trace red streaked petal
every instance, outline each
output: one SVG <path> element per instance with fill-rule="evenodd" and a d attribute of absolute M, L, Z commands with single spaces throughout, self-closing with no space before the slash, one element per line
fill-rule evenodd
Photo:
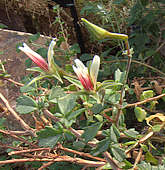
<path fill-rule="evenodd" d="M 19 47 L 20 50 L 22 51 L 35 63 L 42 69 L 45 71 L 49 71 L 47 62 L 37 53 L 30 48 L 24 43 L 23 42 L 23 47 Z"/>
<path fill-rule="evenodd" d="M 49 71 L 47 62 L 43 59 L 39 59 L 35 57 L 29 53 L 26 53 L 29 58 L 42 69 L 47 72 L 48 71 Z"/>

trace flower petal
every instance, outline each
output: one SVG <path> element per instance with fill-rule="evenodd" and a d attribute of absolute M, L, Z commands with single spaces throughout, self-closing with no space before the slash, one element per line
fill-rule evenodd
<path fill-rule="evenodd" d="M 88 72 L 88 70 L 84 65 L 78 58 L 77 60 L 76 58 L 75 63 L 77 67 L 76 68 L 73 64 L 73 69 L 77 75 L 78 77 L 78 78 L 82 84 L 85 89 L 88 90 L 93 90 L 93 85 L 91 81 L 90 76 Z"/>
<path fill-rule="evenodd" d="M 37 53 L 30 48 L 24 43 L 23 42 L 23 47 L 19 47 L 20 50 L 22 51 L 35 63 L 42 69 L 45 71 L 48 71 L 48 65 L 46 61 Z"/>
<path fill-rule="evenodd" d="M 90 69 L 90 76 L 93 83 L 95 90 L 96 88 L 97 78 L 99 70 L 100 64 L 100 57 L 97 55 L 95 55 L 92 62 Z"/>
<path fill-rule="evenodd" d="M 54 54 L 54 50 L 53 49 L 56 44 L 56 41 L 53 41 L 56 39 L 53 39 L 50 44 L 48 50 L 48 64 L 51 69 L 51 65 L 54 64 L 54 57 L 53 59 Z"/>
<path fill-rule="evenodd" d="M 84 79 L 79 69 L 77 68 L 73 65 L 73 69 L 81 83 L 86 90 L 88 90 L 88 88 Z"/>

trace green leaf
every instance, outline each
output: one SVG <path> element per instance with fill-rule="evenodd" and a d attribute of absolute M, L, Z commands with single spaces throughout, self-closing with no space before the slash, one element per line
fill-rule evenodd
<path fill-rule="evenodd" d="M 115 72 L 115 81 L 121 83 L 123 83 L 125 78 L 125 72 L 121 72 L 120 69 L 117 69 Z"/>
<path fill-rule="evenodd" d="M 132 165 L 129 161 L 125 160 L 123 161 L 125 164 L 125 166 L 121 168 L 126 169 L 131 169 L 129 168 L 133 167 L 133 163 Z"/>
<path fill-rule="evenodd" d="M 6 24 L 0 23 L 0 29 L 4 29 L 9 27 L 5 25 Z"/>
<path fill-rule="evenodd" d="M 85 143 L 82 141 L 74 141 L 73 143 L 73 147 L 77 150 L 81 150 L 85 147 Z"/>
<path fill-rule="evenodd" d="M 138 121 L 141 122 L 146 118 L 147 112 L 143 109 L 140 107 L 135 107 L 134 111 L 135 113 L 135 115 Z"/>
<path fill-rule="evenodd" d="M 126 0 L 116 0 L 112 2 L 114 3 L 112 4 L 120 5 L 118 4 L 126 3 Z"/>
<path fill-rule="evenodd" d="M 27 86 L 29 86 L 35 82 L 41 80 L 41 79 L 51 77 L 50 75 L 44 75 L 42 76 L 38 76 L 31 80 Z"/>
<path fill-rule="evenodd" d="M 74 44 L 70 47 L 70 50 L 75 52 L 76 53 L 81 53 L 80 49 L 79 44 L 76 43 Z"/>
<path fill-rule="evenodd" d="M 64 91 L 60 86 L 55 86 L 57 87 L 53 87 L 50 92 L 49 97 L 49 101 L 53 103 L 57 103 L 57 99 L 66 95 Z"/>
<path fill-rule="evenodd" d="M 74 119 L 86 110 L 85 108 L 82 108 L 73 112 L 69 113 L 69 115 L 67 115 L 67 119 L 69 120 Z"/>
<path fill-rule="evenodd" d="M 70 94 L 67 95 L 62 97 L 58 99 L 58 105 L 61 112 L 65 115 L 69 112 L 74 108 L 76 104 L 76 100 L 77 96 Z"/>
<path fill-rule="evenodd" d="M 52 136 L 45 138 L 40 139 L 39 142 L 39 146 L 49 147 L 53 148 L 57 143 L 60 139 L 61 137 L 61 135 L 55 135 L 57 136 Z"/>
<path fill-rule="evenodd" d="M 46 48 L 40 48 L 35 51 L 43 57 L 43 58 L 47 59 L 47 55 L 48 51 Z"/>
<path fill-rule="evenodd" d="M 103 124 L 99 122 L 97 123 L 96 123 L 90 126 L 84 128 L 84 133 L 80 136 L 85 139 L 85 142 L 87 142 L 93 139 L 96 135 L 99 129 L 100 129 L 102 125 Z"/>
<path fill-rule="evenodd" d="M 69 81 L 69 82 L 73 83 L 73 84 L 81 89 L 83 89 L 83 87 L 80 81 L 76 79 L 66 76 L 63 77 Z"/>
<path fill-rule="evenodd" d="M 31 67 L 33 62 L 31 62 L 33 61 L 29 58 L 25 60 L 25 64 L 26 68 L 27 68 Z"/>
<path fill-rule="evenodd" d="M 116 126 L 113 124 L 110 128 L 110 137 L 111 141 L 115 142 L 116 144 L 118 141 L 119 136 L 120 138 L 120 133 Z"/>
<path fill-rule="evenodd" d="M 109 96 L 108 100 L 109 102 L 114 104 L 118 104 L 118 103 L 120 99 L 120 93 L 117 92 Z"/>
<path fill-rule="evenodd" d="M 101 88 L 116 88 L 114 87 L 119 88 L 117 87 L 124 85 L 122 83 L 118 83 L 113 81 L 114 80 L 108 80 L 104 81 L 100 84 L 99 85 L 97 89 L 97 90 Z"/>
<path fill-rule="evenodd" d="M 37 132 L 38 137 L 39 141 L 39 145 L 41 146 L 48 147 L 54 147 L 60 139 L 62 136 L 63 131 L 62 129 L 54 128 L 46 126 L 45 129 L 40 130 L 42 131 Z"/>
<path fill-rule="evenodd" d="M 102 153 L 108 149 L 110 144 L 110 139 L 108 138 L 106 138 L 104 139 L 98 143 L 96 149 L 93 150 L 92 153 L 95 157 L 97 155 L 101 153 Z"/>
<path fill-rule="evenodd" d="M 24 86 L 20 88 L 21 93 L 25 93 L 35 91 L 35 88 L 33 86 L 29 86 L 25 85 Z"/>
<path fill-rule="evenodd" d="M 165 96 L 163 96 L 162 99 L 165 103 Z M 163 95 L 165 93 L 165 89 L 163 89 L 162 92 Z"/>
<path fill-rule="evenodd" d="M 140 99 L 142 101 L 146 99 L 150 98 L 154 96 L 154 94 L 153 90 L 149 90 L 145 91 L 141 94 Z"/>
<path fill-rule="evenodd" d="M 93 116 L 100 122 L 103 122 L 103 116 L 99 114 Z"/>
<path fill-rule="evenodd" d="M 64 124 L 66 128 L 70 128 L 71 127 L 74 122 L 75 124 L 75 119 L 69 120 L 65 118 L 63 118 L 59 121 L 63 124 Z"/>
<path fill-rule="evenodd" d="M 39 67 L 30 67 L 32 68 L 28 68 L 25 70 L 32 71 L 42 73 L 44 73 L 44 71 Z"/>
<path fill-rule="evenodd" d="M 26 114 L 34 111 L 38 109 L 37 108 L 38 105 L 35 100 L 34 101 L 31 97 L 27 96 L 22 96 L 18 98 L 17 97 L 16 111 L 20 113 L 21 114 Z"/>
<path fill-rule="evenodd" d="M 152 130 L 155 132 L 159 132 L 162 128 L 162 127 L 161 123 L 160 125 L 156 125 L 152 126 Z"/>
<path fill-rule="evenodd" d="M 121 162 L 122 161 L 126 158 L 125 151 L 124 150 L 120 148 L 120 146 L 116 144 L 117 145 L 111 145 L 111 147 L 112 153 L 117 160 Z"/>
<path fill-rule="evenodd" d="M 145 155 L 145 157 L 146 161 L 155 165 L 158 165 L 158 160 L 154 158 L 154 156 L 148 151 Z"/>
<path fill-rule="evenodd" d="M 28 40 L 30 43 L 34 42 L 35 41 L 40 37 L 40 33 L 36 33 L 36 34 L 30 36 Z"/>
<path fill-rule="evenodd" d="M 41 139 L 50 137 L 55 136 L 59 134 L 62 134 L 63 130 L 62 132 L 62 129 L 49 127 L 50 126 L 46 126 L 45 129 L 43 129 L 38 132 L 37 131 L 38 139 Z"/>
<path fill-rule="evenodd" d="M 112 168 L 110 164 L 108 163 L 105 164 L 105 165 L 100 168 L 103 170 L 103 169 L 108 170 L 108 169 L 112 170 Z"/>
<path fill-rule="evenodd" d="M 94 114 L 96 114 L 100 113 L 103 109 L 103 108 L 102 104 L 97 104 L 97 103 L 93 105 L 92 109 L 91 109 Z"/>
<path fill-rule="evenodd" d="M 138 169 L 141 170 L 153 170 L 152 165 L 151 167 L 150 163 L 147 163 L 143 161 L 141 163 L 137 165 Z"/>
<path fill-rule="evenodd" d="M 133 138 L 137 138 L 137 134 L 138 136 L 139 134 L 140 133 L 133 128 L 132 128 L 130 129 L 129 129 L 125 131 L 123 131 L 124 134 L 129 137 Z"/>
<path fill-rule="evenodd" d="M 88 61 L 94 59 L 92 58 L 94 57 L 89 54 L 85 53 L 81 55 L 80 58 L 81 61 Z"/>

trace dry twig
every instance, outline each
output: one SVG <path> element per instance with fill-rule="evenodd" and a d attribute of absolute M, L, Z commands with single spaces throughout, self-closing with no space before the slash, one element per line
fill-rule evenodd
<path fill-rule="evenodd" d="M 29 132 L 34 138 L 36 136 L 35 131 L 35 130 L 31 128 L 28 124 L 26 124 L 22 118 L 18 115 L 10 105 L 8 101 L 2 94 L 3 93 L 0 93 L 0 97 L 6 106 L 8 110 L 9 110 L 13 117 L 14 117 L 24 130 L 29 131 Z"/>
<path fill-rule="evenodd" d="M 73 158 L 69 156 L 59 156 L 54 159 L 52 158 L 45 158 L 41 159 L 37 158 L 30 158 L 18 159 L 14 159 L 10 160 L 0 161 L 0 165 L 14 163 L 18 163 L 33 162 L 46 162 L 44 161 L 49 162 L 69 162 L 83 165 L 87 165 L 91 167 L 95 167 L 104 166 L 105 164 L 105 162 L 98 162 L 86 160 L 79 158 Z"/>

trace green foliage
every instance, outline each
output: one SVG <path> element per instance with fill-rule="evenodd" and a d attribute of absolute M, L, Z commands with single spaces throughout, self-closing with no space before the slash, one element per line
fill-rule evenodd
<path fill-rule="evenodd" d="M 44 156 L 51 154 L 58 157 L 68 155 L 73 158 L 79 158 L 90 161 L 88 158 L 84 157 L 84 153 L 102 158 L 104 152 L 108 152 L 114 161 L 120 168 L 127 169 L 131 169 L 137 162 L 138 169 L 164 169 L 162 154 L 164 156 L 164 144 L 159 145 L 157 141 L 152 142 L 152 133 L 161 140 L 164 141 L 162 133 L 164 130 L 164 116 L 160 115 L 154 118 L 147 118 L 147 114 L 153 114 L 152 112 L 156 107 L 157 101 L 151 101 L 139 106 L 132 104 L 133 109 L 129 109 L 130 103 L 134 103 L 136 97 L 141 101 L 153 98 L 156 94 L 156 89 L 143 91 L 141 86 L 138 94 L 130 93 L 129 85 L 126 84 L 129 71 L 128 67 L 130 63 L 118 62 L 123 59 L 122 53 L 128 54 L 128 49 L 123 48 L 129 44 L 119 41 L 108 41 L 106 40 L 98 41 L 95 48 L 91 47 L 92 50 L 88 53 L 83 54 L 79 57 L 83 62 L 87 61 L 87 65 L 90 66 L 93 53 L 100 53 L 101 63 L 98 80 L 96 86 L 93 90 L 86 90 L 83 85 L 85 78 L 92 75 L 85 75 L 85 71 L 80 72 L 82 80 L 73 75 L 72 62 L 73 56 L 80 55 L 80 49 L 78 44 L 74 44 L 64 50 L 60 48 L 63 42 L 67 43 L 69 36 L 66 32 L 66 24 L 60 16 L 61 12 L 61 8 L 57 5 L 53 9 L 57 16 L 53 24 L 59 25 L 59 32 L 56 33 L 58 38 L 56 47 L 54 48 L 55 52 L 54 60 L 59 68 L 59 75 L 53 76 L 46 73 L 38 67 L 29 68 L 28 70 L 41 74 L 34 77 L 29 75 L 22 81 L 25 85 L 19 89 L 22 94 L 17 100 L 16 111 L 21 114 L 32 113 L 36 129 L 36 137 L 29 137 L 23 136 L 22 138 L 40 147 L 49 147 L 53 150 L 47 154 L 38 153 Z M 114 32 L 123 33 L 127 31 L 125 26 L 127 21 L 129 27 L 135 26 L 130 33 L 130 39 L 131 47 L 134 47 L 135 56 L 138 60 L 145 61 L 156 54 L 157 41 L 160 36 L 160 25 L 161 21 L 160 16 L 164 16 L 164 11 L 158 11 L 160 3 L 165 3 L 162 1 L 148 1 L 140 0 L 133 3 L 133 1 L 119 0 L 110 1 L 105 0 L 101 1 L 93 1 L 83 2 L 84 6 L 81 10 L 81 15 L 85 15 L 94 18 L 95 23 L 103 28 Z M 71 161 L 73 163 L 57 162 L 49 166 L 49 169 L 80 169 L 85 168 L 80 165 L 76 165 L 77 162 Z M 130 163 L 126 153 L 137 151 L 140 152 L 139 148 L 143 150 L 144 161 L 138 162 L 133 156 Z M 27 143 L 13 141 L 13 147 L 21 147 L 21 150 L 25 148 L 32 147 Z M 39 48 L 37 52 L 46 59 L 48 50 L 43 48 Z M 32 43 L 38 39 L 40 35 L 38 33 L 29 37 L 29 42 Z M 133 68 L 138 73 L 131 72 L 135 79 L 137 75 L 143 71 L 140 67 Z M 61 150 L 60 145 L 68 149 L 72 149 L 70 154 Z M 107 163 L 101 169 L 112 169 L 111 164 Z M 3 118 L 0 122 L 0 129 L 5 129 Z M 42 165 L 33 163 L 32 166 L 37 169 Z M 31 60 L 27 59 L 26 65 L 31 67 Z M 3 64 L 1 64 L 1 72 L 6 74 Z M 162 164 L 158 166 L 158 155 L 162 160 Z M 130 121 L 127 121 L 128 113 L 131 113 Z M 131 8 L 130 13 L 123 9 Z M 139 122 L 133 120 L 134 114 Z M 161 56 L 156 56 L 159 62 Z M 161 33 L 164 40 L 165 34 Z M 109 65 L 113 60 L 117 61 Z M 146 118 L 147 124 L 143 122 Z M 87 46 L 92 44 L 87 42 Z M 131 92 L 136 92 L 134 88 Z M 1 139 L 3 139 L 3 135 L 0 135 Z M 124 17 L 129 15 L 129 18 Z M 165 93 L 163 88 L 162 93 Z M 1 159 L 7 159 L 2 157 Z"/>
<path fill-rule="evenodd" d="M 34 101 L 31 97 L 27 96 L 23 95 L 25 96 L 21 96 L 18 98 L 17 99 L 16 111 L 20 113 L 21 114 L 25 114 L 30 113 L 36 110 L 37 110 L 38 105 L 35 100 Z"/>
<path fill-rule="evenodd" d="M 81 137 L 85 139 L 85 142 L 87 142 L 93 139 L 96 135 L 99 129 L 100 129 L 102 125 L 103 124 L 99 122 L 97 123 L 96 123 L 90 126 L 84 128 L 84 132 Z"/>
<path fill-rule="evenodd" d="M 63 132 L 61 129 L 54 128 L 48 127 L 44 127 L 46 128 L 38 132 L 39 145 L 41 146 L 48 147 L 54 147 L 60 139 L 62 136 L 61 136 Z"/>
<path fill-rule="evenodd" d="M 0 23 L 0 29 L 4 29 L 9 27 L 5 25 L 6 24 Z"/>
<path fill-rule="evenodd" d="M 76 96 L 74 96 L 69 94 L 65 96 L 58 99 L 58 105 L 60 110 L 62 114 L 66 115 L 68 112 L 72 111 L 73 107 L 74 108 L 76 104 L 75 100 L 76 102 Z"/>
<path fill-rule="evenodd" d="M 147 114 L 145 110 L 140 107 L 135 107 L 134 111 L 137 119 L 140 123 L 141 122 L 145 119 Z"/>
<path fill-rule="evenodd" d="M 131 29 L 130 42 L 131 46 L 135 49 L 135 56 L 140 60 L 144 61 L 151 57 L 156 58 L 150 62 L 160 68 L 161 63 L 160 65 L 157 61 L 161 61 L 161 56 L 160 56 L 158 51 L 155 50 L 159 47 L 158 42 L 161 36 L 161 25 L 163 21 L 162 19 L 165 15 L 165 13 L 162 7 L 163 5 L 163 1 L 151 1 L 153 2 L 140 0 L 133 4 L 135 5 L 131 8 L 130 15 L 128 19 L 128 25 Z"/>
<path fill-rule="evenodd" d="M 112 153 L 117 160 L 121 162 L 122 161 L 126 158 L 126 156 L 124 150 L 120 148 L 118 144 L 114 144 L 116 145 L 111 145 L 111 149 Z"/>
<path fill-rule="evenodd" d="M 139 135 L 139 131 L 138 133 L 134 128 L 130 129 L 129 129 L 125 131 L 124 132 L 125 135 L 132 138 L 137 138 L 137 135 Z"/>
<path fill-rule="evenodd" d="M 35 41 L 40 37 L 40 33 L 36 33 L 36 34 L 30 36 L 28 40 L 30 43 L 34 42 Z"/>

